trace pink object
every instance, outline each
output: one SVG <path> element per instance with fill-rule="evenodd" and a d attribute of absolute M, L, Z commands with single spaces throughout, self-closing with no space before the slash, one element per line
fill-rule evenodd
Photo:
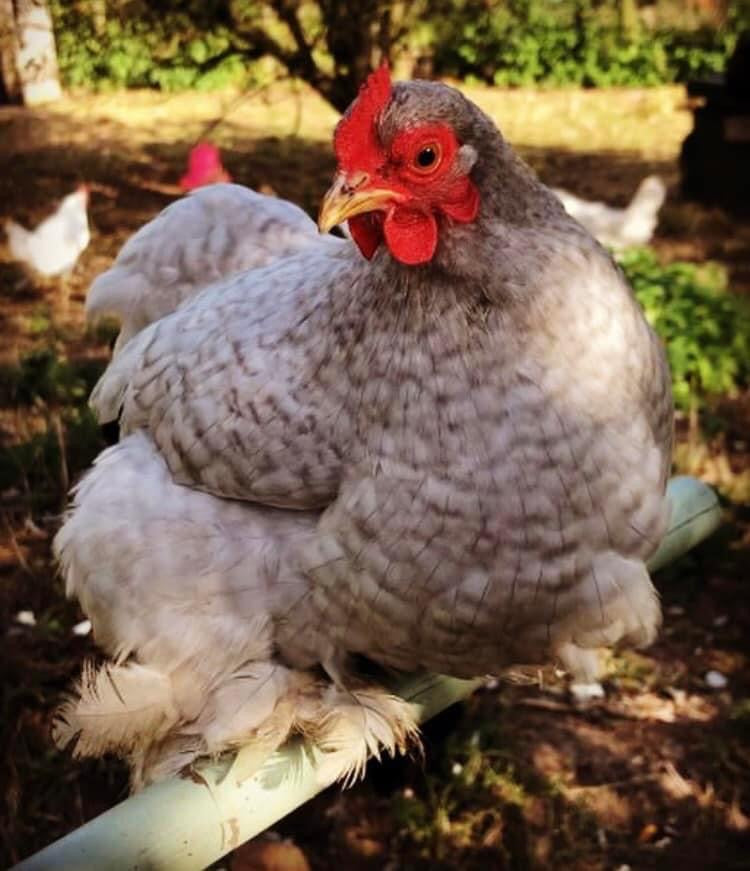
<path fill-rule="evenodd" d="M 181 189 L 188 191 L 205 185 L 231 181 L 231 177 L 222 164 L 219 150 L 213 143 L 203 142 L 193 147 L 190 152 L 188 160 L 188 171 L 180 180 Z"/>

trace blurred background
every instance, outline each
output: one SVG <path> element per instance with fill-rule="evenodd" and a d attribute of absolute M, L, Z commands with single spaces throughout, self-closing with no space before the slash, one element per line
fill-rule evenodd
<path fill-rule="evenodd" d="M 113 325 L 86 326 L 82 313 L 87 287 L 109 265 L 126 239 L 170 202 L 200 184 L 224 178 L 294 201 L 313 215 L 335 169 L 330 144 L 333 127 L 369 70 L 387 57 L 397 77 L 436 77 L 456 85 L 493 117 L 505 135 L 573 213 L 613 250 L 667 346 L 677 402 L 675 471 L 697 475 L 717 487 L 726 511 L 721 533 L 657 577 L 666 620 L 659 642 L 647 651 L 611 656 L 602 700 L 570 699 L 553 673 L 534 685 L 495 683 L 426 727 L 425 757 L 370 766 L 365 782 L 345 792 L 331 789 L 279 824 L 277 833 L 295 843 L 265 842 L 241 849 L 223 864 L 237 871 L 274 867 L 392 869 L 737 869 L 750 867 L 750 508 L 750 2 L 746 0 L 450 0 L 399 2 L 388 0 L 208 0 L 204 2 L 101 0 L 0 0 L 0 219 L 6 220 L 0 253 L 0 866 L 12 864 L 127 796 L 126 771 L 117 761 L 76 762 L 51 746 L 50 714 L 84 657 L 96 655 L 89 628 L 75 604 L 66 602 L 49 553 L 68 489 L 105 443 L 85 401 L 108 357 Z"/>

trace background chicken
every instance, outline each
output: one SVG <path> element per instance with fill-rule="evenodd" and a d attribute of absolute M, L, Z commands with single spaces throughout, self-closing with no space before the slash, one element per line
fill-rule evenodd
<path fill-rule="evenodd" d="M 66 196 L 55 211 L 32 230 L 28 230 L 13 220 L 7 220 L 5 226 L 10 252 L 13 259 L 26 265 L 42 276 L 53 277 L 64 275 L 72 271 L 80 255 L 89 244 L 90 234 L 87 211 L 88 189 L 82 185 L 74 192 Z"/>
<path fill-rule="evenodd" d="M 567 212 L 586 228 L 603 244 L 615 249 L 648 244 L 652 238 L 658 222 L 658 216 L 666 196 L 666 186 L 660 176 L 650 175 L 642 180 L 628 206 L 624 208 L 613 207 L 598 201 L 588 201 L 562 189 L 552 189 L 562 202 Z"/>
<path fill-rule="evenodd" d="M 180 186 L 185 191 L 190 191 L 202 186 L 231 181 L 231 177 L 222 164 L 219 149 L 213 143 L 203 142 L 193 147 L 189 153 L 187 172 L 180 178 Z"/>
<path fill-rule="evenodd" d="M 416 732 L 408 705 L 355 675 L 349 655 L 362 654 L 381 665 L 469 676 L 500 672 L 508 665 L 558 660 L 578 677 L 593 678 L 598 646 L 649 643 L 660 621 L 658 601 L 644 565 L 664 531 L 672 417 L 669 378 L 662 350 L 613 262 L 515 155 L 488 118 L 455 90 L 426 81 L 392 85 L 384 68 L 373 75 L 337 129 L 334 143 L 340 170 L 320 210 L 323 230 L 347 219 L 355 243 L 311 244 L 296 253 L 214 284 L 124 344 L 91 398 L 103 421 L 120 415 L 125 438 L 103 454 L 77 489 L 73 508 L 55 543 L 70 594 L 78 596 L 113 664 L 85 672 L 78 694 L 62 711 L 58 740 L 78 735 L 77 753 L 120 752 L 131 760 L 135 784 L 173 772 L 198 755 L 249 742 L 257 765 L 294 729 L 318 742 L 338 775 L 357 773 L 369 752 L 402 747 Z M 139 234 L 161 236 L 160 217 Z"/>

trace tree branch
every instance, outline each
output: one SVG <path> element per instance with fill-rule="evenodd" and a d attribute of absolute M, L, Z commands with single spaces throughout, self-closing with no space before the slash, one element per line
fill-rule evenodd
<path fill-rule="evenodd" d="M 271 0 L 270 4 L 274 11 L 283 23 L 287 26 L 291 33 L 297 47 L 299 54 L 305 56 L 312 64 L 312 59 L 310 49 L 300 23 L 295 6 L 287 0 Z"/>
<path fill-rule="evenodd" d="M 321 71 L 315 63 L 310 46 L 307 42 L 295 9 L 286 0 L 272 0 L 271 7 L 280 19 L 289 29 L 295 43 L 294 49 L 288 49 L 262 29 L 257 27 L 242 27 L 241 21 L 234 24 L 235 33 L 246 45 L 238 49 L 247 57 L 252 59 L 267 55 L 273 57 L 285 66 L 290 75 L 301 79 L 313 87 L 333 106 L 341 112 L 350 100 L 343 104 L 335 99 L 335 79 Z"/>
<path fill-rule="evenodd" d="M 270 4 L 276 14 L 289 30 L 296 45 L 296 51 L 290 55 L 289 59 L 291 64 L 290 70 L 318 89 L 325 78 L 317 66 L 312 55 L 311 47 L 308 43 L 297 14 L 296 5 L 288 0 L 271 0 Z"/>

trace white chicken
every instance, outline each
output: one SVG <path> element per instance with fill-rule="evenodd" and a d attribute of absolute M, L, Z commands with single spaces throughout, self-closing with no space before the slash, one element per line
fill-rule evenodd
<path fill-rule="evenodd" d="M 78 189 L 64 198 L 56 210 L 31 231 L 12 220 L 7 220 L 5 226 L 10 252 L 13 259 L 26 265 L 45 278 L 64 276 L 70 273 L 90 241 L 90 233 L 87 210 L 88 200 L 88 188 L 82 184 Z"/>
<path fill-rule="evenodd" d="M 563 189 L 553 188 L 554 192 L 562 202 L 567 212 L 595 236 L 601 244 L 616 249 L 648 244 L 652 238 L 658 222 L 658 215 L 666 197 L 666 186 L 660 176 L 651 175 L 642 180 L 627 208 L 616 208 L 602 202 L 585 200 Z"/>

